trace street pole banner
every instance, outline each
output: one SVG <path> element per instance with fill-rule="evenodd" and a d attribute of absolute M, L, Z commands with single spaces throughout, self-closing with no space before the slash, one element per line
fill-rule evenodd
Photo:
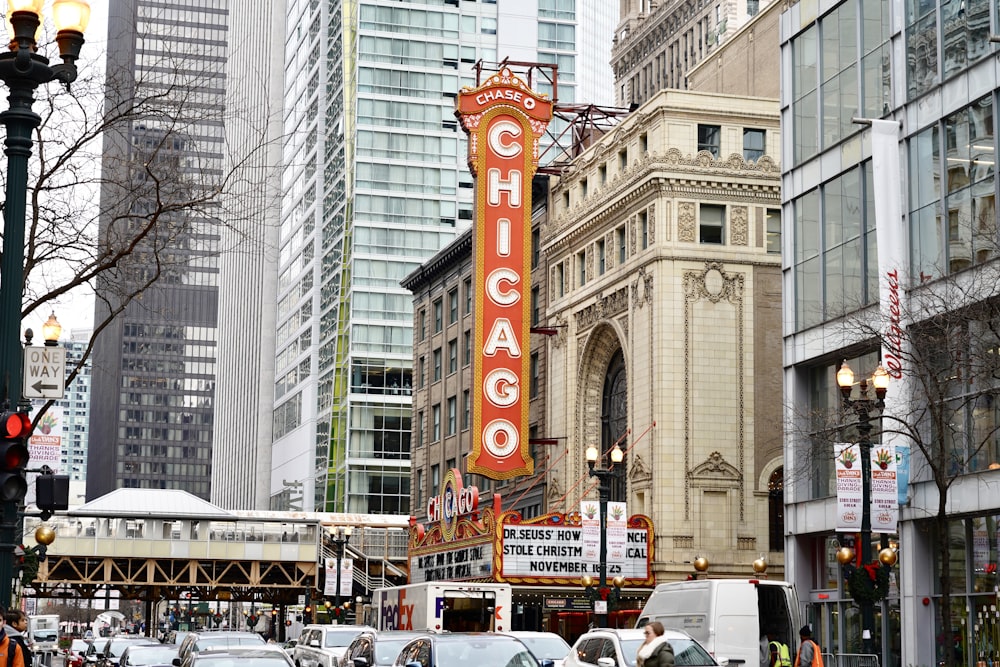
<path fill-rule="evenodd" d="M 353 558 L 344 558 L 341 560 L 340 581 L 340 596 L 345 597 L 349 600 L 352 598 L 353 590 L 353 569 L 354 565 Z"/>
<path fill-rule="evenodd" d="M 870 482 L 871 496 L 871 527 L 874 532 L 885 533 L 893 533 L 897 532 L 898 505 L 896 454 L 894 448 L 891 444 L 872 447 L 871 454 L 871 478 Z"/>
<path fill-rule="evenodd" d="M 836 470 L 837 512 L 836 532 L 857 532 L 861 530 L 862 518 L 863 488 L 862 479 L 862 468 L 859 445 L 854 443 L 834 443 L 835 464 Z"/>
<path fill-rule="evenodd" d="M 609 564 L 623 564 L 626 558 L 627 538 L 627 508 L 625 502 L 607 502 L 607 560 Z"/>
<path fill-rule="evenodd" d="M 324 597 L 332 597 L 336 595 L 336 559 L 332 558 L 327 558 L 325 561 L 325 568 Z"/>
<path fill-rule="evenodd" d="M 600 529 L 599 504 L 594 501 L 583 500 L 580 507 L 581 519 L 581 531 L 582 559 L 583 563 L 598 563 L 600 557 L 599 553 L 600 547 Z"/>
<path fill-rule="evenodd" d="M 528 439 L 528 403 L 526 391 L 530 381 L 531 263 L 531 185 L 539 154 L 538 142 L 552 116 L 553 101 L 533 91 L 506 66 L 477 88 L 463 88 L 459 94 L 456 114 L 469 137 L 469 167 L 476 180 L 476 212 L 474 222 L 473 270 L 476 298 L 473 329 L 474 344 L 472 453 L 467 460 L 467 472 L 499 480 L 533 474 L 534 464 Z"/>
<path fill-rule="evenodd" d="M 878 263 L 880 312 L 882 320 L 882 364 L 892 379 L 886 394 L 883 415 L 883 442 L 893 446 L 900 459 L 907 463 L 901 470 L 897 490 L 900 504 L 907 499 L 909 469 L 909 442 L 895 425 L 905 414 L 908 389 L 904 363 L 907 352 L 906 328 L 908 317 L 906 290 L 909 284 L 906 241 L 901 209 L 901 178 L 899 158 L 900 124 L 895 120 L 877 120 L 872 121 L 871 139 L 872 145 L 872 163 Z"/>

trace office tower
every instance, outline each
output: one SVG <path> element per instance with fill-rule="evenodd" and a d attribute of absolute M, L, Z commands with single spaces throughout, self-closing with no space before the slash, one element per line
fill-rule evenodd
<path fill-rule="evenodd" d="M 794 4 L 781 16 L 783 264 L 786 467 L 795 473 L 786 486 L 786 566 L 808 608 L 816 641 L 846 653 L 862 645 L 862 628 L 836 551 L 851 545 L 859 560 L 864 547 L 850 531 L 840 531 L 833 441 L 879 446 L 898 442 L 898 432 L 908 433 L 910 482 L 903 487 L 897 532 L 876 531 L 869 543 L 877 559 L 882 548 L 898 547 L 901 556 L 872 629 L 872 650 L 880 664 L 908 664 L 937 660 L 951 664 L 973 664 L 983 652 L 985 614 L 993 613 L 981 594 L 996 590 L 998 496 L 990 491 L 1000 467 L 996 320 L 998 241 L 996 218 L 996 135 L 999 81 L 993 37 L 1000 29 L 994 6 L 982 1 L 905 3 L 847 0 L 822 5 Z M 858 379 L 872 377 L 880 363 L 893 372 L 892 337 L 879 335 L 891 322 L 893 307 L 902 314 L 907 346 L 901 377 L 891 379 L 884 414 L 873 391 L 865 399 L 854 386 L 850 409 L 842 408 L 840 367 L 845 360 Z M 904 225 L 898 263 L 886 264 L 883 219 Z M 873 163 L 874 156 L 899 159 L 884 181 Z M 895 294 L 881 290 L 880 277 L 892 278 L 890 267 L 901 277 Z M 942 577 L 950 576 L 951 614 L 943 613 Z M 884 133 L 892 150 L 876 150 L 875 132 Z M 875 217 L 895 203 L 895 215 Z M 943 495 L 934 478 L 949 482 Z M 946 561 L 941 545 L 950 545 L 950 562 Z M 865 122 L 890 121 L 874 130 Z"/>
<path fill-rule="evenodd" d="M 303 509 L 406 513 L 409 509 L 410 395 L 406 389 L 413 386 L 411 294 L 398 283 L 470 225 L 473 217 L 473 180 L 466 166 L 467 142 L 453 114 L 459 88 L 475 85 L 474 63 L 513 60 L 559 64 L 559 102 L 607 102 L 612 76 L 592 77 L 597 68 L 584 58 L 609 49 L 618 9 L 605 0 L 477 3 L 448 0 L 422 4 L 365 0 L 340 5 L 288 0 L 286 16 L 290 47 L 287 51 L 285 91 L 286 112 L 278 273 L 272 508 L 283 509 L 300 502 Z M 588 22 L 608 27 L 603 39 L 581 26 Z"/>
<path fill-rule="evenodd" d="M 224 169 L 223 117 L 228 13 L 226 0 L 186 0 L 168 5 L 150 0 L 116 0 L 109 5 L 107 79 L 105 113 L 123 120 L 106 131 L 102 169 L 100 249 L 114 248 L 122 239 L 133 238 L 152 220 L 157 222 L 132 253 L 98 281 L 95 329 L 113 314 L 113 321 L 97 338 L 93 361 L 93 402 L 87 486 L 88 501 L 119 487 L 184 489 L 206 500 L 209 496 L 215 388 L 218 296 L 219 206 L 216 194 Z M 151 282 L 151 286 L 132 298 L 134 291 Z"/>
<path fill-rule="evenodd" d="M 83 482 L 87 475 L 87 462 L 89 423 L 89 415 L 92 402 L 91 389 L 91 378 L 92 360 L 87 360 L 71 383 L 67 384 L 64 399 L 55 402 L 55 406 L 61 408 L 63 448 L 60 473 L 70 475 L 71 482 Z M 74 331 L 70 333 L 69 340 L 60 344 L 66 348 L 66 364 L 68 369 L 74 369 L 80 361 L 93 331 Z"/>
<path fill-rule="evenodd" d="M 211 502 L 226 509 L 268 509 L 270 490 L 275 348 L 276 268 L 280 195 L 281 127 L 283 109 L 284 3 L 267 0 L 231 0 L 230 4 L 226 115 L 227 173 L 238 168 L 240 175 L 225 201 L 221 236 L 218 362 L 222 374 L 216 388 L 215 430 L 229 436 L 213 438 Z"/>

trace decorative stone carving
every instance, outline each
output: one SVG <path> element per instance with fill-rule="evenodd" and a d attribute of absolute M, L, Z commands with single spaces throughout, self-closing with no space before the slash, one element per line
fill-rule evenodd
<path fill-rule="evenodd" d="M 678 202 L 678 222 L 677 227 L 678 241 L 685 242 L 696 242 L 696 230 L 695 204 L 692 202 Z"/>
<path fill-rule="evenodd" d="M 617 320 L 623 332 L 625 339 L 628 340 L 629 338 L 629 319 L 627 315 L 624 315 Z"/>
<path fill-rule="evenodd" d="M 718 482 L 734 484 L 740 481 L 742 477 L 740 471 L 726 461 L 719 451 L 713 451 L 704 462 L 696 467 L 691 471 L 689 476 L 693 479 L 710 480 L 714 482 Z"/>
<path fill-rule="evenodd" d="M 591 327 L 602 319 L 613 317 L 627 310 L 629 301 L 629 286 L 624 286 L 607 295 L 598 294 L 596 302 L 575 313 L 578 331 Z"/>
<path fill-rule="evenodd" d="M 564 495 L 559 480 L 559 476 L 555 474 L 550 474 L 547 479 L 546 498 L 551 503 L 556 503 Z"/>
<path fill-rule="evenodd" d="M 632 308 L 640 308 L 647 303 L 652 303 L 653 277 L 651 274 L 647 274 L 645 267 L 640 267 L 636 273 L 636 280 L 631 284 L 632 296 Z"/>
<path fill-rule="evenodd" d="M 629 255 L 630 257 L 634 255 L 636 251 L 636 239 L 638 231 L 638 225 L 636 217 L 632 216 L 629 220 L 628 225 L 630 229 L 628 245 L 629 247 Z"/>
<path fill-rule="evenodd" d="M 706 299 L 716 303 L 724 299 L 735 303 L 742 300 L 745 278 L 742 274 L 732 275 L 725 273 L 722 262 L 706 262 L 704 272 L 685 272 L 683 281 L 685 295 L 688 301 L 695 301 L 701 299 Z"/>
<path fill-rule="evenodd" d="M 556 335 L 549 337 L 554 348 L 560 348 L 566 343 L 568 325 L 566 319 L 561 312 L 554 317 L 554 327 L 556 330 Z"/>
<path fill-rule="evenodd" d="M 731 232 L 730 241 L 732 245 L 744 246 L 748 245 L 748 211 L 746 207 L 742 206 L 732 206 L 730 210 L 731 212 Z"/>
<path fill-rule="evenodd" d="M 678 536 L 676 535 L 672 537 L 674 549 L 690 549 L 694 547 L 694 536 Z"/>
<path fill-rule="evenodd" d="M 652 474 L 647 464 L 640 454 L 632 454 L 630 458 L 628 469 L 628 475 L 633 484 L 650 481 L 652 478 Z"/>

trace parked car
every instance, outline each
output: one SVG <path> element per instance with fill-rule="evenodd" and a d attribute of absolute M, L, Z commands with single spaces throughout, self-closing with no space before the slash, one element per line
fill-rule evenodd
<path fill-rule="evenodd" d="M 395 667 L 554 667 L 551 660 L 538 661 L 522 642 L 510 635 L 489 633 L 447 633 L 425 635 L 406 643 L 394 662 Z"/>
<path fill-rule="evenodd" d="M 85 639 L 73 639 L 70 646 L 66 649 L 64 659 L 65 667 L 83 667 L 85 655 L 93 642 Z"/>
<path fill-rule="evenodd" d="M 340 667 L 340 660 L 355 637 L 363 631 L 375 629 L 365 626 L 331 625 L 307 625 L 303 630 L 293 651 L 293 661 L 296 667 Z"/>
<path fill-rule="evenodd" d="M 394 631 L 385 631 L 365 630 L 356 636 L 352 643 L 348 646 L 341 662 L 341 667 L 391 667 L 402 649 L 408 642 L 418 637 L 425 636 L 428 632 Z"/>
<path fill-rule="evenodd" d="M 97 653 L 96 662 L 97 667 L 118 667 L 120 657 L 126 648 L 133 645 L 159 645 L 159 643 L 152 639 L 143 637 L 120 635 L 103 640 L 103 645 Z M 94 644 L 101 644 L 100 640 Z"/>
<path fill-rule="evenodd" d="M 644 641 L 643 629 L 596 629 L 581 635 L 573 646 L 565 661 L 565 667 L 636 667 L 637 651 Z M 682 632 L 668 629 L 665 635 L 674 651 L 675 665 L 704 666 L 728 665 L 728 659 L 722 657 L 717 661 L 696 640 Z"/>
<path fill-rule="evenodd" d="M 277 644 L 266 644 L 258 645 L 250 645 L 234 646 L 227 648 L 211 648 L 192 655 L 190 661 L 191 667 L 293 667 L 291 660 L 285 651 Z"/>
<path fill-rule="evenodd" d="M 286 640 L 282 645 L 283 650 L 288 654 L 290 658 L 293 656 L 294 648 L 297 644 L 298 640 L 294 638 Z"/>
<path fill-rule="evenodd" d="M 163 639 L 163 644 L 174 644 L 179 646 L 183 641 L 185 637 L 189 634 L 189 631 L 170 630 Z"/>
<path fill-rule="evenodd" d="M 192 656 L 209 649 L 217 650 L 230 649 L 241 646 L 253 646 L 266 645 L 265 640 L 258 634 L 254 632 L 238 631 L 207 631 L 203 632 L 190 632 L 184 639 L 179 648 L 177 657 L 173 658 L 173 665 L 177 667 L 191 667 Z"/>
<path fill-rule="evenodd" d="M 518 639 L 527 646 L 538 660 L 549 659 L 553 661 L 555 667 L 564 667 L 565 659 L 571 649 L 570 645 L 558 634 L 549 632 L 517 631 L 513 631 L 505 633 Z"/>
<path fill-rule="evenodd" d="M 123 651 L 119 660 L 119 667 L 146 667 L 171 666 L 173 660 L 178 654 L 178 646 L 171 644 L 162 644 L 144 645 L 140 644 L 128 647 Z"/>

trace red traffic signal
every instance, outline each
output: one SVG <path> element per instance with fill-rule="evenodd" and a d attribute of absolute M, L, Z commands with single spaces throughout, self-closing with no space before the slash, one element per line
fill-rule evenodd
<path fill-rule="evenodd" d="M 0 419 L 2 422 L 2 438 L 7 440 L 16 439 L 25 439 L 30 436 L 31 428 L 31 419 L 26 412 L 5 412 Z"/>
<path fill-rule="evenodd" d="M 31 420 L 26 412 L 8 411 L 0 415 L 0 501 L 22 501 L 27 491 L 25 471 L 29 458 L 27 442 L 31 432 Z"/>

